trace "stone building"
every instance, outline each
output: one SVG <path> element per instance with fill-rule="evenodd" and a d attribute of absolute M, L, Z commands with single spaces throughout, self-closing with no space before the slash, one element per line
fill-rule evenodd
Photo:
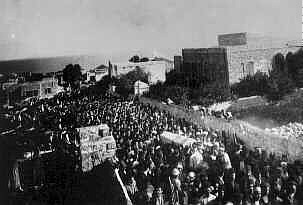
<path fill-rule="evenodd" d="M 187 49 L 182 49 L 182 56 L 174 56 L 174 62 L 175 70 L 182 78 L 182 82 L 178 82 L 183 86 L 188 87 L 196 89 L 202 89 L 206 93 L 211 93 L 215 94 L 217 91 L 221 93 L 229 93 L 229 78 L 227 57 L 225 48 L 191 48 Z"/>
<path fill-rule="evenodd" d="M 271 62 L 274 55 L 281 52 L 285 56 L 289 52 L 294 52 L 298 50 L 301 45 L 296 42 L 289 42 L 283 39 L 277 39 L 270 37 L 260 35 L 256 34 L 244 33 L 233 33 L 231 34 L 218 35 L 218 43 L 219 47 L 226 48 L 227 52 L 228 65 L 229 69 L 229 82 L 232 84 L 238 82 L 242 78 L 248 75 L 252 75 L 258 71 L 267 73 L 271 68 Z"/>
<path fill-rule="evenodd" d="M 58 81 L 59 80 L 54 77 L 46 77 L 48 78 L 44 78 L 40 81 L 27 82 L 13 85 L 6 89 L 5 91 L 7 95 L 7 104 L 10 105 L 14 103 L 18 103 L 27 98 L 34 97 L 43 98 L 50 97 L 57 93 L 59 90 Z"/>
<path fill-rule="evenodd" d="M 150 60 L 146 62 L 140 62 L 136 63 L 132 62 L 114 63 L 115 72 L 116 72 L 118 77 L 136 69 L 138 67 L 149 74 L 149 82 L 150 84 L 154 84 L 158 82 L 158 81 L 163 82 L 166 80 L 166 73 L 174 69 L 174 63 L 172 60 L 164 58 L 156 57 L 152 57 L 154 58 L 150 58 Z"/>
<path fill-rule="evenodd" d="M 108 71 L 109 69 L 105 65 L 101 65 L 96 68 L 91 70 L 90 70 L 86 72 L 86 81 L 89 82 L 97 82 L 101 80 L 102 78 L 103 77 L 109 73 Z"/>
<path fill-rule="evenodd" d="M 181 71 L 181 67 L 183 62 L 182 61 L 182 56 L 174 56 L 174 69 L 179 72 Z"/>

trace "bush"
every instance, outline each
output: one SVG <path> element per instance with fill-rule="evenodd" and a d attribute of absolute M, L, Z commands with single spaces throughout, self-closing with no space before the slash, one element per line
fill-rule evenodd
<path fill-rule="evenodd" d="M 157 82 L 157 83 L 150 86 L 149 88 L 149 92 L 144 94 L 144 96 L 159 100 L 161 101 L 166 98 L 165 94 L 166 94 L 164 91 L 165 88 L 163 83 L 161 82 Z"/>
<path fill-rule="evenodd" d="M 81 66 L 78 64 L 72 65 L 74 64 L 69 64 L 68 66 L 67 64 L 63 70 L 63 79 L 65 82 L 64 86 L 69 86 L 73 89 L 71 90 L 75 90 L 79 88 L 80 88 L 80 81 L 82 76 L 81 71 Z"/>
<path fill-rule="evenodd" d="M 133 62 L 136 63 L 140 62 L 140 57 L 137 55 L 135 55 L 129 59 L 129 62 Z"/>
<path fill-rule="evenodd" d="M 148 97 L 162 101 L 167 101 L 168 97 L 169 98 L 178 104 L 187 105 L 189 104 L 189 89 L 183 87 L 177 86 L 168 86 L 161 82 L 157 82 L 156 84 L 150 86 L 149 91 L 149 92 L 144 95 L 147 97 Z"/>
<path fill-rule="evenodd" d="M 250 96 L 259 95 L 263 96 L 268 90 L 268 81 L 269 77 L 267 74 L 259 72 L 258 71 L 255 75 L 251 76 L 247 76 L 243 78 L 240 82 L 232 85 L 231 88 L 232 93 L 237 95 L 239 97 L 246 97 Z"/>
<path fill-rule="evenodd" d="M 268 82 L 268 88 L 265 95 L 268 98 L 266 99 L 273 100 L 271 101 L 279 100 L 284 96 L 289 93 L 290 93 L 294 90 L 295 86 L 295 85 L 292 80 L 286 73 L 282 72 L 272 71 L 271 73 L 270 71 L 270 76 Z"/>
<path fill-rule="evenodd" d="M 272 68 L 273 68 L 269 73 L 268 85 L 268 89 L 266 93 L 266 97 L 270 100 L 279 100 L 284 96 L 287 94 L 292 92 L 295 87 L 295 84 L 291 78 L 289 73 L 286 67 L 287 63 L 286 63 L 283 55 L 279 53 L 273 57 L 272 64 Z"/>
<path fill-rule="evenodd" d="M 142 62 L 148 62 L 149 60 L 149 58 L 147 57 L 140 58 L 138 55 L 135 55 L 129 59 L 129 62 L 137 63 Z"/>
<path fill-rule="evenodd" d="M 231 86 L 232 93 L 240 97 L 246 97 L 256 95 L 262 96 L 266 96 L 270 100 L 275 101 L 280 99 L 287 94 L 292 92 L 295 87 L 295 83 L 292 77 L 294 74 L 294 70 L 291 66 L 293 61 L 291 54 L 288 54 L 286 59 L 289 62 L 286 62 L 282 54 L 278 53 L 273 57 L 272 64 L 272 69 L 268 75 L 264 73 L 258 72 L 252 76 L 247 76 L 240 81 L 240 82 L 235 84 Z"/>
<path fill-rule="evenodd" d="M 286 57 L 286 64 L 289 75 L 292 80 L 297 87 L 303 87 L 303 50 L 302 48 L 297 51 L 298 52 L 292 53 L 288 53 Z"/>
<path fill-rule="evenodd" d="M 150 60 L 148 59 L 150 58 L 144 57 L 140 59 L 140 62 L 148 62 Z"/>

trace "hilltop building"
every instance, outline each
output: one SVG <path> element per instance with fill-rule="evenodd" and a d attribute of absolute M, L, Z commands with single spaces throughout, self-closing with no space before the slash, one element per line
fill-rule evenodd
<path fill-rule="evenodd" d="M 139 96 L 143 94 L 144 94 L 144 93 L 149 91 L 149 85 L 143 82 L 138 80 L 138 81 L 135 82 L 133 88 L 134 86 L 134 93 L 135 95 L 139 95 Z"/>
<path fill-rule="evenodd" d="M 189 48 L 185 49 L 182 49 L 182 56 L 174 56 L 174 64 L 175 70 L 179 76 L 182 76 L 181 82 L 178 82 L 179 85 L 196 89 L 203 89 L 203 92 L 208 93 L 229 93 L 229 77 L 227 57 L 226 50 L 225 48 Z"/>
<path fill-rule="evenodd" d="M 228 34 L 218 35 L 218 46 L 222 48 L 226 48 L 227 54 L 227 58 L 229 70 L 229 82 L 232 84 L 238 82 L 242 78 L 248 75 L 253 75 L 258 71 L 267 73 L 271 68 L 271 64 L 273 56 L 278 53 L 281 53 L 285 56 L 289 52 L 294 52 L 298 50 L 302 45 L 302 41 L 294 41 L 290 42 L 283 39 L 279 39 L 256 34 L 253 34 L 244 32 L 242 33 L 234 33 Z"/>
<path fill-rule="evenodd" d="M 45 98 L 50 97 L 57 93 L 60 90 L 58 85 L 58 81 L 59 80 L 54 77 L 47 77 L 40 80 L 42 81 L 37 81 L 27 82 L 15 84 L 7 88 L 6 89 L 5 91 L 7 95 L 7 104 L 10 105 L 21 102 L 21 101 L 31 97 Z"/>
<path fill-rule="evenodd" d="M 108 75 L 113 76 L 117 76 L 117 65 L 112 65 L 109 61 L 109 66 L 101 65 L 93 69 L 86 72 L 86 81 L 89 82 L 97 82 L 101 80 L 104 76 Z"/>
<path fill-rule="evenodd" d="M 174 62 L 171 60 L 164 58 L 158 57 L 154 57 L 149 59 L 149 61 L 143 62 L 135 62 L 137 63 L 132 62 L 120 63 L 116 63 L 113 65 L 116 72 L 117 76 L 128 73 L 129 72 L 135 69 L 138 67 L 142 68 L 144 71 L 149 73 L 150 75 L 149 83 L 154 84 L 152 83 L 156 83 L 159 81 L 164 82 L 166 79 L 166 73 L 174 69 Z"/>
<path fill-rule="evenodd" d="M 108 69 L 105 65 L 101 65 L 99 66 L 94 69 L 90 70 L 86 72 L 86 81 L 89 82 L 96 82 L 101 80 L 103 76 L 107 75 L 108 73 Z"/>
<path fill-rule="evenodd" d="M 2 83 L 2 90 L 5 90 L 14 85 L 17 85 L 19 81 L 18 79 L 8 79 L 6 82 Z"/>

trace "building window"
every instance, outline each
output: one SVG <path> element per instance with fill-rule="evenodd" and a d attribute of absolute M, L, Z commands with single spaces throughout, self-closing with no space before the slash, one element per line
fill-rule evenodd
<path fill-rule="evenodd" d="M 249 61 L 246 65 L 246 75 L 252 75 L 250 76 L 254 75 L 254 62 L 253 61 Z"/>
<path fill-rule="evenodd" d="M 39 94 L 39 90 L 34 90 L 33 92 L 34 96 L 38 96 Z"/>
<path fill-rule="evenodd" d="M 46 94 L 50 94 L 51 92 L 51 88 L 45 88 L 44 94 L 45 93 Z"/>
<path fill-rule="evenodd" d="M 244 63 L 241 63 L 242 77 L 243 79 L 245 76 L 245 68 Z"/>
<path fill-rule="evenodd" d="M 92 82 L 96 82 L 96 76 L 90 76 L 90 81 Z"/>
<path fill-rule="evenodd" d="M 26 97 L 31 97 L 38 96 L 39 91 L 37 90 L 28 90 L 30 91 L 26 91 L 25 94 Z"/>

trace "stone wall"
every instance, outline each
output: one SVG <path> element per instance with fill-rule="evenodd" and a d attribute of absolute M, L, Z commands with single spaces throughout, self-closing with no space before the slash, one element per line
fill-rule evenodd
<path fill-rule="evenodd" d="M 116 63 L 113 65 L 117 67 L 117 76 L 123 75 L 128 73 L 128 72 L 132 71 L 138 67 L 142 68 L 145 72 L 149 73 L 150 75 L 149 83 L 153 84 L 159 82 L 157 81 L 164 82 L 166 79 L 166 73 L 170 71 L 174 68 L 174 63 L 169 61 L 164 60 L 161 60 L 157 61 L 152 61 L 135 63 L 131 62 L 121 63 Z"/>
<path fill-rule="evenodd" d="M 181 70 L 182 62 L 182 56 L 174 56 L 174 69 L 178 72 L 182 71 Z"/>
<path fill-rule="evenodd" d="M 229 69 L 229 79 L 231 84 L 238 82 L 243 77 L 248 75 L 250 71 L 249 68 L 249 64 L 253 64 L 253 73 L 256 73 L 258 71 L 265 72 L 267 73 L 271 68 L 271 62 L 274 55 L 281 52 L 285 56 L 289 52 L 294 52 L 299 49 L 296 47 L 288 47 L 272 48 L 250 49 L 240 49 L 233 47 L 229 47 L 231 48 L 227 48 L 227 54 Z"/>
<path fill-rule="evenodd" d="M 287 46 L 287 40 L 275 38 L 270 37 L 258 34 L 244 33 L 237 33 L 233 34 L 219 35 L 218 38 L 218 46 L 227 48 L 227 55 L 229 70 L 229 78 L 230 84 L 236 83 L 242 78 L 248 75 L 254 74 L 258 71 L 267 73 L 271 68 L 271 62 L 274 55 L 278 53 L 285 55 L 289 52 L 293 52 L 297 51 L 300 47 L 294 45 L 292 46 Z"/>
<path fill-rule="evenodd" d="M 231 34 L 227 34 L 219 35 L 218 38 L 218 42 L 219 46 L 229 46 L 242 45 L 246 45 L 247 43 L 247 33 L 233 33 Z"/>
<path fill-rule="evenodd" d="M 227 61 L 226 48 L 198 48 L 196 49 L 182 49 L 182 58 L 183 62 L 181 68 L 181 72 L 183 75 L 185 80 L 184 85 L 187 85 L 192 88 L 197 88 L 202 89 L 206 92 L 213 91 L 214 93 L 221 92 L 229 94 L 229 78 Z"/>

